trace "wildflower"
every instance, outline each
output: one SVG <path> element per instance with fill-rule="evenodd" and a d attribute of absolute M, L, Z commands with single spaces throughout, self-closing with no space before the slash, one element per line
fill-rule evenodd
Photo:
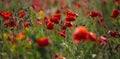
<path fill-rule="evenodd" d="M 93 18 L 98 16 L 99 14 L 99 12 L 97 11 L 90 11 L 90 16 Z"/>
<path fill-rule="evenodd" d="M 66 31 L 64 30 L 60 31 L 62 32 L 58 32 L 59 35 L 65 38 L 66 36 Z"/>
<path fill-rule="evenodd" d="M 73 26 L 72 22 L 68 21 L 66 21 L 65 24 L 67 27 L 73 27 Z"/>
<path fill-rule="evenodd" d="M 61 9 L 56 9 L 56 14 L 60 14 L 61 13 Z"/>
<path fill-rule="evenodd" d="M 37 43 L 39 47 L 45 47 L 49 45 L 51 43 L 49 38 L 47 37 L 43 37 L 45 38 L 38 38 Z"/>
<path fill-rule="evenodd" d="M 97 43 L 98 43 L 96 36 L 96 34 L 91 32 L 89 32 L 89 39 L 94 42 Z"/>
<path fill-rule="evenodd" d="M 22 33 L 16 34 L 16 38 L 19 40 L 23 40 L 25 37 L 25 33 L 23 31 Z"/>
<path fill-rule="evenodd" d="M 75 21 L 75 17 L 73 16 L 66 16 L 66 21 Z"/>
<path fill-rule="evenodd" d="M 109 30 L 108 33 L 110 36 L 114 37 L 118 36 L 118 35 L 117 31 L 115 31 Z"/>
<path fill-rule="evenodd" d="M 17 17 L 21 18 L 25 16 L 25 12 L 22 10 L 21 9 L 18 13 L 19 16 Z"/>
<path fill-rule="evenodd" d="M 12 13 L 8 11 L 4 12 L 2 12 L 2 17 L 5 19 L 7 19 L 11 17 L 12 15 Z"/>
<path fill-rule="evenodd" d="M 88 41 L 89 35 L 89 33 L 86 27 L 82 26 L 80 26 L 76 28 L 72 36 L 72 40 L 77 44 L 81 41 L 79 40 Z"/>
<path fill-rule="evenodd" d="M 107 4 L 107 0 L 102 0 L 102 4 L 105 5 Z"/>
<path fill-rule="evenodd" d="M 120 4 L 120 0 L 115 0 L 115 4 L 118 5 Z"/>
<path fill-rule="evenodd" d="M 60 24 L 59 23 L 61 17 L 61 14 L 56 14 L 52 16 L 50 20 L 56 24 Z"/>
<path fill-rule="evenodd" d="M 55 58 L 57 59 L 67 59 L 65 57 L 61 56 L 59 57 Z"/>
<path fill-rule="evenodd" d="M 65 24 L 61 26 L 62 31 L 63 30 L 66 30 L 67 26 Z"/>
<path fill-rule="evenodd" d="M 77 17 L 78 15 L 78 14 L 70 10 L 67 10 L 66 12 L 66 16 L 72 16 Z"/>
<path fill-rule="evenodd" d="M 105 37 L 103 36 L 99 36 L 101 37 L 98 37 L 99 44 L 106 44 L 108 41 L 109 40 Z"/>
<path fill-rule="evenodd" d="M 1 16 L 3 11 L 1 10 L 0 10 L 0 14 Z"/>
<path fill-rule="evenodd" d="M 31 24 L 27 21 L 24 21 L 23 25 L 24 23 L 24 27 L 27 27 Z"/>
<path fill-rule="evenodd" d="M 44 18 L 44 11 L 42 10 L 40 10 L 37 15 L 37 18 L 43 20 Z"/>
<path fill-rule="evenodd" d="M 113 18 L 116 18 L 120 13 L 120 11 L 118 10 L 113 10 L 111 14 L 112 19 Z"/>
<path fill-rule="evenodd" d="M 53 23 L 50 21 L 49 21 L 46 26 L 47 29 L 52 30 L 54 29 Z"/>

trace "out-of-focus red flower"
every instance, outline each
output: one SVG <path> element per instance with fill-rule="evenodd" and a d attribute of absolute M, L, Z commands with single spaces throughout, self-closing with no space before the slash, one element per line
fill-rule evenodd
<path fill-rule="evenodd" d="M 9 4 L 11 1 L 12 0 L 2 0 L 3 3 Z"/>
<path fill-rule="evenodd" d="M 100 18 L 99 21 L 100 25 L 105 26 L 104 19 L 103 15 L 98 17 Z"/>
<path fill-rule="evenodd" d="M 25 33 L 23 31 L 22 33 L 16 34 L 16 38 L 19 40 L 23 40 L 25 37 Z"/>
<path fill-rule="evenodd" d="M 57 59 L 67 59 L 65 57 L 61 56 L 59 57 L 55 58 Z"/>
<path fill-rule="evenodd" d="M 51 43 L 50 38 L 46 37 L 42 38 L 38 38 L 37 43 L 39 47 L 45 47 L 49 45 Z"/>
<path fill-rule="evenodd" d="M 21 18 L 25 16 L 25 12 L 22 10 L 21 9 L 18 13 L 20 19 Z"/>
<path fill-rule="evenodd" d="M 16 27 L 16 24 L 14 19 L 8 20 L 9 19 L 4 19 L 3 24 L 4 22 L 4 26 L 5 25 L 12 28 L 12 29 Z"/>
<path fill-rule="evenodd" d="M 56 14 L 52 16 L 50 20 L 56 24 L 60 24 L 59 23 L 61 17 L 61 14 Z"/>
<path fill-rule="evenodd" d="M 60 14 L 61 13 L 61 9 L 56 9 L 56 14 Z"/>
<path fill-rule="evenodd" d="M 12 19 L 9 21 L 9 25 L 12 29 L 16 27 L 16 24 L 14 19 Z"/>
<path fill-rule="evenodd" d="M 55 58 L 59 57 L 58 53 L 55 53 Z"/>
<path fill-rule="evenodd" d="M 43 23 L 44 22 L 40 20 L 38 21 L 37 22 L 38 25 L 42 25 Z"/>
<path fill-rule="evenodd" d="M 8 41 L 11 41 L 11 37 L 13 37 L 13 34 L 8 34 Z"/>
<path fill-rule="evenodd" d="M 107 0 L 102 0 L 102 4 L 105 5 L 107 4 Z"/>
<path fill-rule="evenodd" d="M 3 11 L 1 10 L 0 10 L 0 14 L 1 16 Z"/>
<path fill-rule="evenodd" d="M 109 41 L 108 40 L 106 37 L 102 36 L 99 36 L 101 37 L 98 37 L 98 40 L 99 44 L 105 44 Z"/>
<path fill-rule="evenodd" d="M 23 25 L 24 23 L 24 27 L 27 27 L 31 24 L 27 21 L 24 21 Z"/>
<path fill-rule="evenodd" d="M 66 12 L 66 16 L 74 16 L 75 17 L 76 16 L 77 18 L 78 14 L 70 10 L 67 10 Z"/>
<path fill-rule="evenodd" d="M 118 35 L 117 31 L 115 31 L 109 30 L 108 33 L 110 36 L 114 37 L 118 36 Z"/>
<path fill-rule="evenodd" d="M 95 33 L 89 32 L 89 39 L 94 42 L 97 43 L 98 43 L 98 41 Z"/>
<path fill-rule="evenodd" d="M 85 17 L 88 17 L 89 15 L 89 10 L 87 9 L 85 9 L 84 14 Z"/>
<path fill-rule="evenodd" d="M 81 8 L 83 5 L 80 3 L 76 3 L 75 6 L 77 8 Z"/>
<path fill-rule="evenodd" d="M 66 16 L 66 21 L 75 21 L 75 17 L 73 16 Z"/>
<path fill-rule="evenodd" d="M 65 38 L 66 36 L 66 31 L 64 30 L 60 31 L 62 32 L 58 32 L 59 35 Z"/>
<path fill-rule="evenodd" d="M 67 28 L 65 24 L 61 26 L 62 31 L 63 30 L 67 30 L 65 29 Z"/>
<path fill-rule="evenodd" d="M 58 0 L 60 3 L 61 8 L 63 9 L 68 8 L 68 5 L 62 0 Z"/>
<path fill-rule="evenodd" d="M 66 21 L 65 24 L 65 26 L 69 27 L 73 27 L 73 26 L 72 22 L 68 21 Z"/>
<path fill-rule="evenodd" d="M 38 12 L 43 9 L 42 5 L 43 7 L 41 0 L 34 0 L 32 4 L 32 8 L 37 12 Z"/>
<path fill-rule="evenodd" d="M 3 20 L 4 25 L 9 26 L 9 20 L 8 19 L 4 19 L 4 22 Z"/>
<path fill-rule="evenodd" d="M 72 36 L 73 43 L 74 41 L 77 45 L 81 40 L 85 41 L 88 41 L 89 37 L 89 33 L 86 27 L 82 26 L 80 26 L 76 28 Z"/>
<path fill-rule="evenodd" d="M 97 11 L 90 11 L 90 14 L 91 18 L 97 17 L 99 14 L 99 12 Z"/>
<path fill-rule="evenodd" d="M 111 14 L 112 19 L 113 18 L 116 18 L 120 13 L 120 11 L 118 10 L 113 10 Z"/>
<path fill-rule="evenodd" d="M 120 0 L 115 0 L 115 4 L 118 5 L 120 4 Z"/>
<path fill-rule="evenodd" d="M 53 30 L 54 28 L 53 23 L 50 21 L 49 21 L 46 26 L 47 29 L 49 30 Z"/>
<path fill-rule="evenodd" d="M 12 13 L 8 11 L 4 12 L 2 12 L 2 16 L 4 19 L 8 19 L 8 18 L 12 17 Z"/>

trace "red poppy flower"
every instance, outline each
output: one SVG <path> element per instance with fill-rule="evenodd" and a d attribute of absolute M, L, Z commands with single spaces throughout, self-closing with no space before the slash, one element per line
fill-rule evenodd
<path fill-rule="evenodd" d="M 15 20 L 13 19 L 9 21 L 9 25 L 11 28 L 15 28 L 16 26 Z"/>
<path fill-rule="evenodd" d="M 70 15 L 66 16 L 66 21 L 75 21 L 75 17 L 73 16 L 68 16 Z"/>
<path fill-rule="evenodd" d="M 55 58 L 57 59 L 67 59 L 65 57 L 61 56 L 59 57 Z"/>
<path fill-rule="evenodd" d="M 65 24 L 65 26 L 69 27 L 73 27 L 73 26 L 72 22 L 68 21 L 66 21 Z"/>
<path fill-rule="evenodd" d="M 76 9 L 77 8 L 81 8 L 83 5 L 80 3 L 76 3 L 78 4 L 75 4 Z"/>
<path fill-rule="evenodd" d="M 97 11 L 90 11 L 90 16 L 93 18 L 98 16 L 99 14 L 99 12 Z"/>
<path fill-rule="evenodd" d="M 49 38 L 47 37 L 43 37 L 45 38 L 38 38 L 37 43 L 39 47 L 45 47 L 49 45 L 51 43 Z"/>
<path fill-rule="evenodd" d="M 28 21 L 24 21 L 24 27 L 28 27 L 30 24 Z"/>
<path fill-rule="evenodd" d="M 47 29 L 52 30 L 54 29 L 53 23 L 50 21 L 49 21 L 46 26 Z"/>
<path fill-rule="evenodd" d="M 115 0 L 115 4 L 117 5 L 120 4 L 120 0 Z"/>
<path fill-rule="evenodd" d="M 12 13 L 8 11 L 4 12 L 2 12 L 2 17 L 5 19 L 7 19 L 11 17 L 12 15 Z"/>
<path fill-rule="evenodd" d="M 70 15 L 68 16 L 74 16 L 75 17 L 76 16 L 77 18 L 78 14 L 70 10 L 67 10 L 66 12 L 66 16 Z"/>
<path fill-rule="evenodd" d="M 99 44 L 105 44 L 109 41 L 108 40 L 106 37 L 102 36 L 101 36 L 98 38 Z"/>
<path fill-rule="evenodd" d="M 72 36 L 72 40 L 77 44 L 81 41 L 79 40 L 88 41 L 89 35 L 89 33 L 86 27 L 82 26 L 80 26 L 76 28 Z"/>
<path fill-rule="evenodd" d="M 107 0 L 102 0 L 102 4 L 104 5 L 107 4 Z"/>
<path fill-rule="evenodd" d="M 0 10 L 0 14 L 1 16 L 3 11 L 1 10 Z"/>
<path fill-rule="evenodd" d="M 63 0 L 59 0 L 61 8 L 64 9 L 68 7 L 68 6 Z"/>
<path fill-rule="evenodd" d="M 9 26 L 9 20 L 6 19 L 3 21 L 4 25 Z"/>
<path fill-rule="evenodd" d="M 112 18 L 116 18 L 120 13 L 120 11 L 118 10 L 113 10 L 111 16 Z"/>
<path fill-rule="evenodd" d="M 56 9 L 56 14 L 60 14 L 61 13 L 61 9 Z"/>
<path fill-rule="evenodd" d="M 61 14 L 56 14 L 52 16 L 50 20 L 56 24 L 60 24 L 59 23 L 61 17 Z"/>
<path fill-rule="evenodd" d="M 89 32 L 89 39 L 94 42 L 97 43 L 98 43 L 96 36 L 96 34 L 91 32 Z"/>
<path fill-rule="evenodd" d="M 3 3 L 9 4 L 11 1 L 12 0 L 2 0 Z"/>
<path fill-rule="evenodd" d="M 62 32 L 58 32 L 59 35 L 65 38 L 66 36 L 66 31 L 64 30 L 60 31 Z"/>
<path fill-rule="evenodd" d="M 59 57 L 57 52 L 56 54 L 55 52 L 55 58 Z"/>
<path fill-rule="evenodd" d="M 38 11 L 43 10 L 43 6 L 41 2 L 41 0 L 34 0 L 32 4 L 32 8 L 37 12 L 40 12 Z"/>
<path fill-rule="evenodd" d="M 65 29 L 67 28 L 65 24 L 61 26 L 62 31 L 63 30 L 67 30 Z"/>
<path fill-rule="evenodd" d="M 20 18 L 24 17 L 25 13 L 23 10 L 21 10 L 18 12 L 19 18 Z"/>
<path fill-rule="evenodd" d="M 117 31 L 115 31 L 109 30 L 108 33 L 110 36 L 114 37 L 118 36 L 118 35 Z"/>

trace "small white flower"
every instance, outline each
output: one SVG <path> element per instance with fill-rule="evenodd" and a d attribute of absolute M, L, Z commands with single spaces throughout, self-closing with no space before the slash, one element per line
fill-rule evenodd
<path fill-rule="evenodd" d="M 92 58 L 95 58 L 96 56 L 96 54 L 92 54 Z"/>

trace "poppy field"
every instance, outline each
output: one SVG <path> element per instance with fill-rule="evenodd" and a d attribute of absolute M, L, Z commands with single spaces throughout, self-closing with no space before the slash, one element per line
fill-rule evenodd
<path fill-rule="evenodd" d="M 0 0 L 0 59 L 120 59 L 120 0 Z"/>

